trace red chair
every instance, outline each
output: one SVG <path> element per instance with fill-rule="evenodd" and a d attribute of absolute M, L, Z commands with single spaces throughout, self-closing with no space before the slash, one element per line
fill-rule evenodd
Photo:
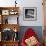
<path fill-rule="evenodd" d="M 22 39 L 21 46 L 27 46 L 25 42 L 26 38 L 27 40 L 28 38 L 33 36 L 37 39 L 37 36 L 35 32 L 34 32 L 32 28 L 28 28 L 25 33 L 23 38 Z M 38 42 L 37 43 L 35 46 L 41 46 L 40 42 L 37 40 Z"/>

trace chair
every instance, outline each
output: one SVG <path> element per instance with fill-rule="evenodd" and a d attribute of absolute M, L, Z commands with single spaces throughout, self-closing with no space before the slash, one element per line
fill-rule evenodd
<path fill-rule="evenodd" d="M 36 38 L 37 42 L 34 46 L 41 46 L 41 45 L 38 39 L 37 39 L 37 36 L 36 34 L 32 28 L 28 28 L 25 33 L 22 39 L 21 46 L 33 46 L 33 45 L 31 45 L 31 42 L 29 42 L 30 40 L 29 39 L 32 38 L 32 36 L 35 38 Z M 28 42 L 30 45 L 28 45 Z M 26 43 L 25 40 L 26 40 Z M 27 40 L 28 39 L 28 40 Z"/>

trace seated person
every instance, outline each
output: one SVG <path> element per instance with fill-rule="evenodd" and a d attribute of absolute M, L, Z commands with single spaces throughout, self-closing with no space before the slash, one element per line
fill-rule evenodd
<path fill-rule="evenodd" d="M 40 42 L 38 41 L 36 33 L 32 30 L 34 29 L 28 28 L 30 29 L 26 29 L 28 30 L 26 31 L 21 43 L 22 46 L 41 46 Z"/>

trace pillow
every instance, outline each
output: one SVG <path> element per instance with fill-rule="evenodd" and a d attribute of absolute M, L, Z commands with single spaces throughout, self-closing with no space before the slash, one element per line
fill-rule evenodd
<path fill-rule="evenodd" d="M 26 42 L 27 46 L 35 46 L 36 45 L 38 41 L 37 40 L 33 35 L 32 37 L 30 37 L 27 39 L 25 39 L 25 44 Z"/>

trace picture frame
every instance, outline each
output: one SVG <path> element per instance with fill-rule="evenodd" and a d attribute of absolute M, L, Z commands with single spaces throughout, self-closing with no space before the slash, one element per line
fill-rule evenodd
<path fill-rule="evenodd" d="M 9 15 L 9 10 L 2 10 L 2 15 Z"/>
<path fill-rule="evenodd" d="M 37 8 L 35 7 L 24 7 L 23 10 L 23 19 L 26 20 L 31 20 L 32 21 L 37 20 Z"/>

